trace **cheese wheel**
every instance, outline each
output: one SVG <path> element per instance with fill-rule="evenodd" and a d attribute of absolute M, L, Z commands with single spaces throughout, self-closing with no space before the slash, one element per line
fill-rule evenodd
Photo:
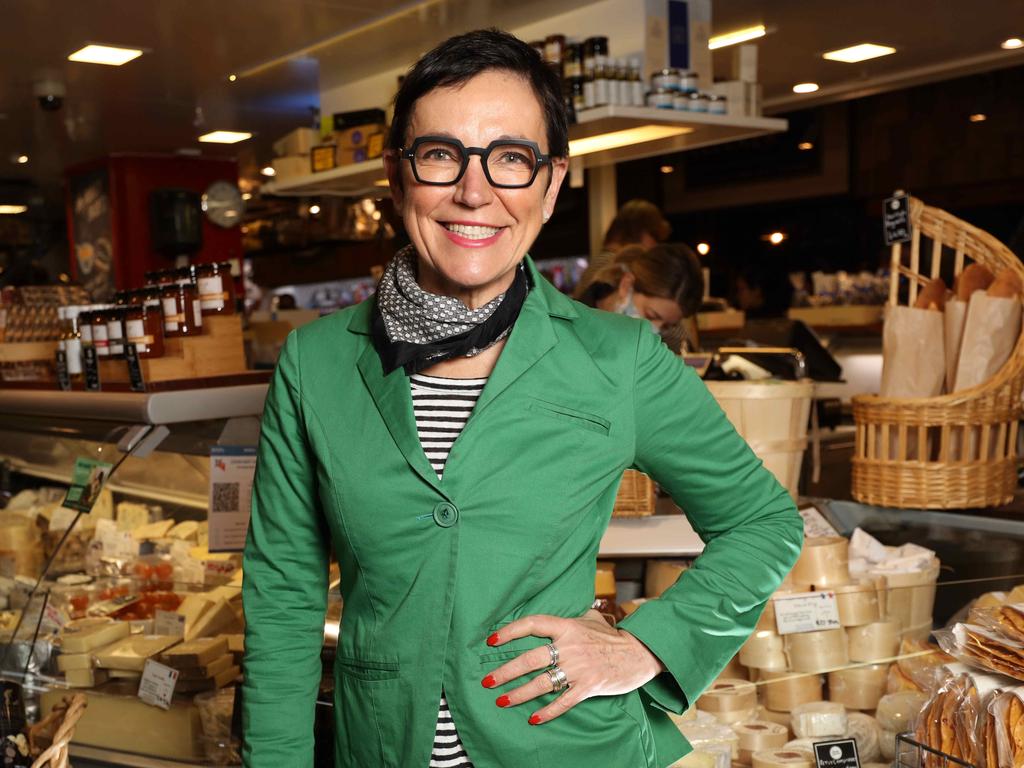
<path fill-rule="evenodd" d="M 874 662 L 884 659 L 890 659 L 897 654 L 899 647 L 900 630 L 899 625 L 894 622 L 876 622 L 847 629 L 849 653 L 850 660 L 854 662 Z"/>
<path fill-rule="evenodd" d="M 838 737 L 845 734 L 848 726 L 848 719 L 845 707 L 841 704 L 832 701 L 807 703 L 796 707 L 792 712 L 792 729 L 798 738 Z"/>
<path fill-rule="evenodd" d="M 753 753 L 758 751 L 781 748 L 788 740 L 789 729 L 785 726 L 769 721 L 758 721 L 754 720 L 736 724 L 732 727 L 739 737 L 739 762 L 747 765 L 751 764 Z"/>
<path fill-rule="evenodd" d="M 750 710 L 757 706 L 756 687 L 748 681 L 737 679 L 720 679 L 713 683 L 697 701 L 697 708 L 706 711 L 717 714 Z"/>
<path fill-rule="evenodd" d="M 853 584 L 836 586 L 833 590 L 836 596 L 836 601 L 841 625 L 845 627 L 855 627 L 877 621 L 879 617 L 879 611 L 877 591 L 873 581 L 865 580 Z"/>
<path fill-rule="evenodd" d="M 802 551 L 790 574 L 793 583 L 802 588 L 813 586 L 820 589 L 830 588 L 850 582 L 848 550 L 849 542 L 845 537 L 814 537 L 805 539 Z"/>
<path fill-rule="evenodd" d="M 764 702 L 766 709 L 778 712 L 790 712 L 800 704 L 822 700 L 822 677 L 817 674 L 799 674 L 788 672 L 764 672 Z"/>
<path fill-rule="evenodd" d="M 787 669 L 783 638 L 771 631 L 765 630 L 759 630 L 750 636 L 739 652 L 739 659 L 742 664 L 754 669 L 778 671 Z"/>
<path fill-rule="evenodd" d="M 799 672 L 817 672 L 843 666 L 849 662 L 846 631 L 841 629 L 819 631 L 791 634 L 786 636 L 786 653 L 790 669 Z"/>
<path fill-rule="evenodd" d="M 889 664 L 877 664 L 839 670 L 829 673 L 829 699 L 840 703 L 850 709 L 861 710 L 874 710 L 885 693 Z"/>

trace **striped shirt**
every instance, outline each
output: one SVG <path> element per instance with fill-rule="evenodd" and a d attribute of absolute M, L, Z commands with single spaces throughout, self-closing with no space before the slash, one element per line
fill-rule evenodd
<path fill-rule="evenodd" d="M 410 378 L 414 411 L 419 438 L 424 451 L 438 477 L 442 478 L 446 461 L 453 445 L 467 422 L 487 379 L 453 379 L 414 374 Z M 429 768 L 472 768 L 472 764 L 462 744 L 442 689 L 433 748 Z"/>

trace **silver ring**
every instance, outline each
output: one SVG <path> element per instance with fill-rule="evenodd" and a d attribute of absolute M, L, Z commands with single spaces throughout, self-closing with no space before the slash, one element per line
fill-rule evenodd
<path fill-rule="evenodd" d="M 550 656 L 549 666 L 553 667 L 557 666 L 560 657 L 558 648 L 552 643 L 546 644 L 546 647 Z"/>
<path fill-rule="evenodd" d="M 553 692 L 558 692 L 568 688 L 569 684 L 565 673 L 559 666 L 553 666 L 551 669 L 547 670 L 547 674 L 551 683 Z"/>

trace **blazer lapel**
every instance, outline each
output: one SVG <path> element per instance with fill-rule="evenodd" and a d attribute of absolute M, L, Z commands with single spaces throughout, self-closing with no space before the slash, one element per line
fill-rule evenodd
<path fill-rule="evenodd" d="M 403 371 L 399 368 L 385 377 L 380 359 L 372 343 L 368 338 L 366 346 L 358 361 L 358 368 L 380 414 L 397 445 L 411 467 L 417 474 L 439 492 L 448 497 L 442 489 L 437 475 L 426 457 L 417 432 L 409 382 Z"/>

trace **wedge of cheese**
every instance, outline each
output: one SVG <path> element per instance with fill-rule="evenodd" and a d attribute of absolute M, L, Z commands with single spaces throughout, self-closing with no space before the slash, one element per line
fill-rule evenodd
<path fill-rule="evenodd" d="M 172 527 L 167 533 L 167 537 L 182 540 L 195 539 L 198 537 L 199 529 L 199 523 L 195 521 L 183 521 Z"/>
<path fill-rule="evenodd" d="M 227 639 L 223 637 L 206 637 L 182 643 L 171 648 L 164 652 L 161 657 L 161 662 L 176 669 L 195 668 L 205 665 L 221 657 L 229 654 Z"/>
<path fill-rule="evenodd" d="M 227 653 L 204 665 L 193 667 L 178 668 L 179 674 L 179 680 L 199 680 L 214 677 L 220 674 L 231 667 L 236 665 L 232 654 Z"/>
<path fill-rule="evenodd" d="M 135 540 L 140 541 L 164 538 L 175 525 L 174 520 L 162 520 L 140 526 L 132 529 L 132 535 Z"/>
<path fill-rule="evenodd" d="M 190 640 L 193 636 L 192 631 L 196 623 L 209 609 L 213 607 L 213 603 L 202 594 L 196 593 L 186 595 L 176 612 L 185 617 L 184 637 Z"/>
<path fill-rule="evenodd" d="M 70 654 L 64 653 L 57 657 L 57 665 L 59 670 L 65 673 L 72 670 L 79 670 L 92 669 L 94 666 L 94 660 L 91 653 L 84 653 Z"/>
<path fill-rule="evenodd" d="M 110 621 L 105 623 L 88 626 L 73 632 L 64 632 L 62 636 L 62 647 L 64 652 L 70 654 L 88 653 L 126 637 L 129 635 L 130 629 L 128 622 L 118 622 Z"/>
<path fill-rule="evenodd" d="M 74 669 L 68 670 L 65 674 L 66 683 L 71 687 L 77 687 L 90 688 L 105 683 L 108 679 L 108 675 L 106 671 L 92 668 Z"/>
<path fill-rule="evenodd" d="M 141 672 L 147 659 L 157 656 L 172 646 L 180 642 L 180 638 L 166 635 L 130 635 L 108 646 L 98 649 L 95 654 L 97 666 L 101 668 Z"/>
<path fill-rule="evenodd" d="M 216 601 L 209 610 L 204 613 L 194 624 L 190 633 L 186 633 L 186 640 L 203 637 L 209 637 L 221 634 L 239 633 L 244 631 L 244 624 L 232 606 L 222 598 Z"/>

